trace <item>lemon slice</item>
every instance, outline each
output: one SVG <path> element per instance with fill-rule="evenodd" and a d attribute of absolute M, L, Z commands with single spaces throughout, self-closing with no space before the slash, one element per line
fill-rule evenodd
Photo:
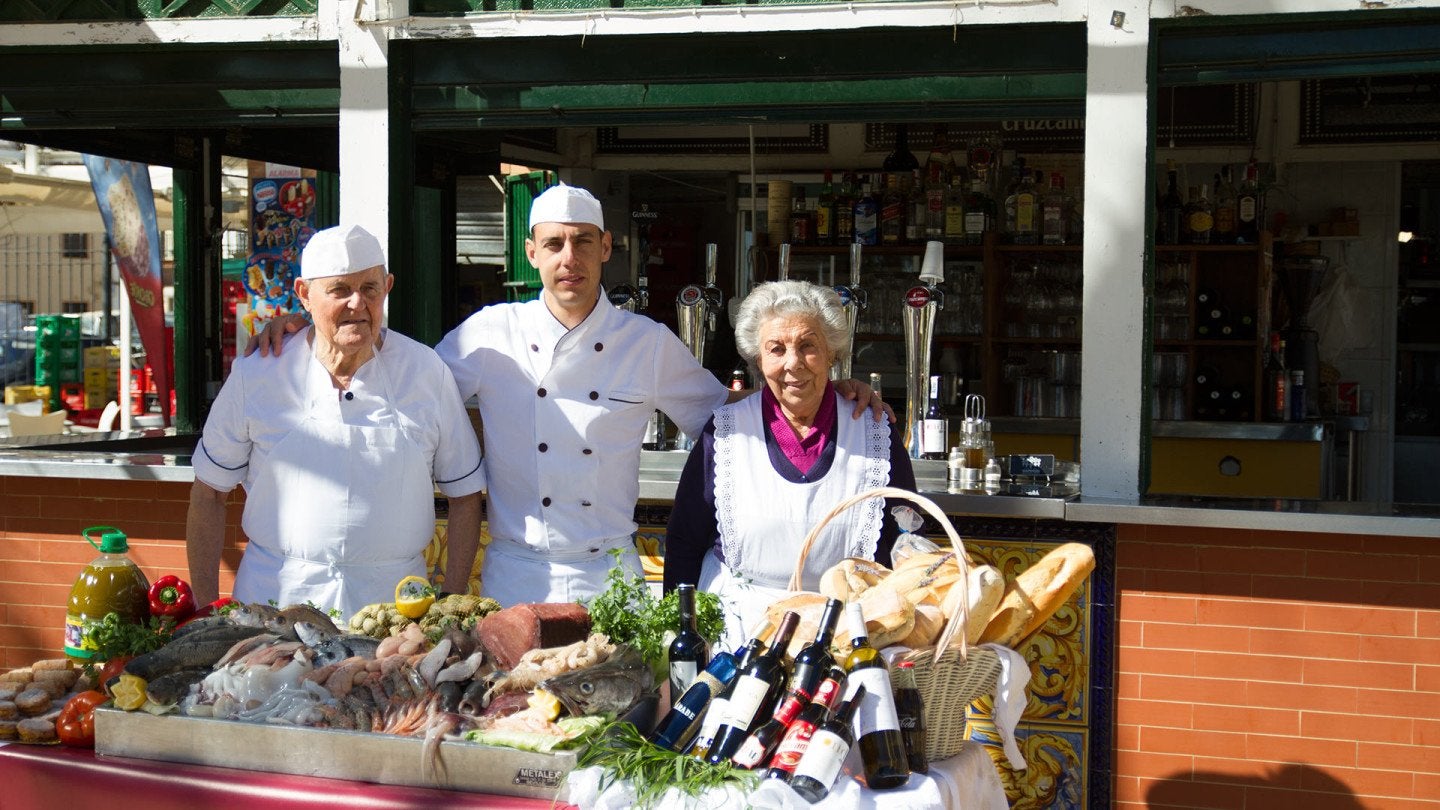
<path fill-rule="evenodd" d="M 404 578 L 397 585 L 395 591 L 395 600 L 397 611 L 402 615 L 411 619 L 420 619 L 435 601 L 435 593 L 434 589 L 425 578 L 411 575 Z"/>
<path fill-rule="evenodd" d="M 554 721 L 559 715 L 562 707 L 560 701 L 555 696 L 544 690 L 537 687 L 527 701 L 528 707 L 539 713 L 548 721 Z"/>
<path fill-rule="evenodd" d="M 147 700 L 145 690 L 148 683 L 143 679 L 130 673 L 126 673 L 121 675 L 111 690 L 115 707 L 128 711 L 133 711 L 142 707 Z"/>

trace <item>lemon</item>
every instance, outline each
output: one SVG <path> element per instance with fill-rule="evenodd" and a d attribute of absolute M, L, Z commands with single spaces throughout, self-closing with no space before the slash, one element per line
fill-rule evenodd
<path fill-rule="evenodd" d="M 435 592 L 433 588 L 425 578 L 412 575 L 404 578 L 397 585 L 395 591 L 395 601 L 398 612 L 409 619 L 420 619 L 435 601 Z"/>
<path fill-rule="evenodd" d="M 561 703 L 555 696 L 544 690 L 537 687 L 527 701 L 528 707 L 538 712 L 548 721 L 553 721 L 559 716 L 561 709 Z"/>
<path fill-rule="evenodd" d="M 111 689 L 114 705 L 122 710 L 133 711 L 143 706 L 146 701 L 146 689 L 147 683 L 144 679 L 129 673 L 123 673 Z"/>

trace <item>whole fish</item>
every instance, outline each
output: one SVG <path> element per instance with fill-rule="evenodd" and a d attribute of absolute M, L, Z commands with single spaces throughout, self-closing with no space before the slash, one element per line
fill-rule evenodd
<path fill-rule="evenodd" d="M 271 620 L 279 614 L 279 610 L 272 605 L 257 603 L 247 603 L 232 610 L 227 615 L 232 623 L 247 627 L 264 628 L 267 621 Z"/>
<path fill-rule="evenodd" d="M 552 677 L 540 682 L 539 687 L 557 698 L 573 716 L 609 714 L 618 717 L 655 690 L 653 671 L 637 650 L 627 645 L 621 645 L 604 663 Z"/>
<path fill-rule="evenodd" d="M 332 619 L 322 611 L 307 604 L 294 604 L 280 610 L 273 616 L 266 619 L 265 624 L 270 631 L 288 639 L 299 639 L 295 625 L 300 622 L 306 622 L 313 626 L 316 632 L 339 635 L 341 631 L 335 625 Z"/>
<path fill-rule="evenodd" d="M 308 644 L 315 654 L 315 666 L 322 667 L 354 657 L 374 659 L 380 640 L 361 634 L 346 634 L 344 635 L 333 635 Z"/>
<path fill-rule="evenodd" d="M 298 640 L 309 646 L 313 647 L 323 640 L 336 637 L 340 635 L 333 624 L 319 625 L 309 621 L 302 620 L 296 622 L 292 625 Z"/>
<path fill-rule="evenodd" d="M 238 642 L 265 632 L 264 628 L 239 626 L 231 624 L 209 627 L 171 641 L 159 649 L 136 657 L 124 665 L 124 671 L 148 682 L 182 669 L 202 667 L 210 668 Z"/>
<path fill-rule="evenodd" d="M 212 670 L 208 667 L 188 667 L 174 671 L 148 682 L 145 688 L 146 697 L 153 703 L 163 706 L 171 706 L 179 703 L 189 692 L 192 685 L 200 683 Z"/>

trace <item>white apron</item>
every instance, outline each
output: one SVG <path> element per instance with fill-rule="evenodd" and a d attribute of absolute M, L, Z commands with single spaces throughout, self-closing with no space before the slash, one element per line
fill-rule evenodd
<path fill-rule="evenodd" d="M 703 560 L 697 588 L 718 594 L 726 610 L 726 628 L 718 649 L 737 650 L 759 626 L 769 605 L 791 594 L 786 588 L 806 535 L 835 504 L 858 492 L 883 486 L 889 481 L 890 425 L 869 418 L 849 419 L 845 401 L 838 399 L 835 458 L 828 472 L 818 481 L 795 483 L 785 480 L 772 466 L 766 446 L 760 396 L 752 396 L 716 411 L 714 452 L 715 502 L 723 564 L 713 548 Z M 817 591 L 820 575 L 844 557 L 874 558 L 883 519 L 884 500 L 876 498 L 854 506 L 829 522 L 812 547 L 803 571 L 802 588 Z"/>
<path fill-rule="evenodd" d="M 418 444 L 406 435 L 399 415 L 390 407 L 383 412 L 384 426 L 353 426 L 340 421 L 339 391 L 334 388 L 328 373 L 312 353 L 305 391 L 306 412 L 296 427 L 276 445 L 247 488 L 245 529 L 250 540 L 237 574 L 233 597 L 242 602 L 265 602 L 274 597 L 280 606 L 309 601 L 325 610 L 337 608 L 345 619 L 371 602 L 392 601 L 395 584 L 406 575 L 426 576 L 423 553 L 435 530 L 432 471 Z M 379 351 L 367 364 L 376 364 L 372 378 L 386 404 L 393 401 L 393 383 Z"/>
<path fill-rule="evenodd" d="M 540 552 L 520 542 L 496 538 L 486 547 L 481 578 L 483 593 L 506 607 L 521 604 L 543 602 L 572 602 L 588 600 L 604 590 L 607 573 L 616 565 L 610 549 L 621 549 L 621 566 L 642 577 L 644 573 L 631 534 L 595 542 L 592 546 L 580 550 Z"/>

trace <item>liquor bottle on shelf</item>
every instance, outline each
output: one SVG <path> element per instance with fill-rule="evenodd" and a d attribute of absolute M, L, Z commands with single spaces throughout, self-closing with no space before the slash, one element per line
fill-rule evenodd
<path fill-rule="evenodd" d="M 803 691 L 809 694 L 815 694 L 820 682 L 835 664 L 830 648 L 843 604 L 840 600 L 828 598 L 822 611 L 815 638 L 799 650 L 793 660 L 791 676 L 786 689 Z"/>
<path fill-rule="evenodd" d="M 928 200 L 924 183 L 921 179 L 920 171 L 916 169 L 911 171 L 911 180 L 907 199 L 905 235 L 905 243 L 910 244 L 922 244 L 925 240 L 925 229 L 927 218 Z"/>
<path fill-rule="evenodd" d="M 1191 188 L 1189 201 L 1185 208 L 1184 228 L 1187 242 L 1193 244 L 1209 244 L 1213 229 L 1213 214 L 1208 197 L 1208 187 L 1203 184 Z"/>
<path fill-rule="evenodd" d="M 1039 240 L 1038 226 L 1039 198 L 1032 173 L 1024 167 L 1023 158 L 1016 157 L 1016 179 L 1012 186 L 1012 191 L 1007 194 L 1005 202 L 1006 222 L 1006 233 L 1011 243 L 1030 245 L 1037 244 Z"/>
<path fill-rule="evenodd" d="M 836 198 L 833 181 L 833 173 L 830 169 L 826 169 L 820 194 L 816 202 L 814 221 L 814 243 L 820 245 L 830 245 L 835 244 L 836 229 Z"/>
<path fill-rule="evenodd" d="M 875 197 L 871 182 L 867 179 L 863 182 L 862 189 L 854 204 L 853 211 L 853 223 L 854 243 L 871 246 L 880 244 L 879 217 L 879 204 Z"/>
<path fill-rule="evenodd" d="M 1213 243 L 1218 244 L 1234 244 L 1236 239 L 1237 219 L 1237 195 L 1231 176 L 1230 167 L 1227 163 L 1215 177 Z"/>
<path fill-rule="evenodd" d="M 950 187 L 946 190 L 944 200 L 944 213 L 943 240 L 950 244 L 964 244 L 966 240 L 966 216 L 965 205 L 966 191 L 958 177 L 952 179 Z"/>
<path fill-rule="evenodd" d="M 880 244 L 890 246 L 903 244 L 905 240 L 905 227 L 907 200 L 901 185 L 900 172 L 887 172 L 884 181 L 884 191 L 880 202 L 879 217 Z"/>
<path fill-rule="evenodd" d="M 1245 244 L 1258 244 L 1263 221 L 1263 208 L 1258 185 L 1258 165 L 1252 157 L 1246 167 L 1244 176 L 1237 192 L 1236 213 L 1237 222 L 1236 233 L 1236 240 Z"/>
<path fill-rule="evenodd" d="M 797 185 L 795 189 L 795 193 L 790 221 L 790 244 L 795 245 L 812 245 L 814 232 L 812 216 L 806 201 L 805 187 Z"/>
<path fill-rule="evenodd" d="M 721 764 L 733 756 L 750 732 L 763 711 L 772 707 L 785 682 L 784 659 L 788 645 L 798 623 L 798 614 L 788 610 L 781 621 L 771 645 L 744 668 L 732 688 L 726 711 L 727 715 L 721 722 L 705 758 L 710 764 Z"/>
<path fill-rule="evenodd" d="M 934 128 L 931 148 L 926 163 L 926 174 L 930 176 L 937 168 L 939 172 L 939 181 L 942 187 L 948 186 L 953 176 L 956 172 L 956 162 L 948 141 L 948 135 L 945 125 L 937 124 Z"/>
<path fill-rule="evenodd" d="M 919 241 L 945 240 L 947 236 L 946 219 L 947 188 L 941 176 L 941 166 L 931 164 L 928 178 L 924 188 L 924 197 L 923 224 Z M 957 235 L 963 238 L 963 212 L 961 219 L 962 229 Z"/>
<path fill-rule="evenodd" d="M 810 695 L 802 690 L 794 690 L 787 695 L 776 710 L 773 717 L 757 728 L 746 738 L 732 758 L 734 764 L 747 769 L 753 769 L 767 762 L 771 757 L 790 725 L 810 701 Z"/>
<path fill-rule="evenodd" d="M 1285 362 L 1285 342 L 1278 331 L 1269 335 L 1269 350 L 1266 356 L 1264 373 L 1265 383 L 1265 418 L 1269 421 L 1283 422 L 1288 420 L 1288 393 L 1289 377 Z"/>
<path fill-rule="evenodd" d="M 1042 199 L 1041 208 L 1041 240 L 1043 244 L 1061 245 L 1069 243 L 1069 234 L 1070 214 L 1067 195 L 1064 190 L 1064 177 L 1058 172 L 1052 172 L 1050 176 L 1049 190 Z"/>
<path fill-rule="evenodd" d="M 852 642 L 852 650 L 846 659 L 845 666 L 854 695 L 863 689 L 865 697 L 856 721 L 856 734 L 861 752 L 866 784 L 872 791 L 900 787 L 907 782 L 910 774 L 887 668 L 879 652 L 870 645 L 862 608 L 859 602 L 851 602 L 847 607 L 847 616 Z"/>
<path fill-rule="evenodd" d="M 658 746 L 681 752 L 692 742 L 709 709 L 726 690 L 738 674 L 737 661 L 730 653 L 722 651 L 715 656 L 674 703 L 671 709 L 660 721 L 649 739 Z"/>
<path fill-rule="evenodd" d="M 908 135 L 907 126 L 903 124 L 896 124 L 895 129 L 894 147 L 892 151 L 883 161 L 882 170 L 888 173 L 903 173 L 907 175 L 911 170 L 919 168 L 919 162 L 908 147 Z"/>
<path fill-rule="evenodd" d="M 923 458 L 941 460 L 947 458 L 948 438 L 948 425 L 940 407 L 940 392 L 942 375 L 931 375 L 929 379 L 929 390 L 928 407 L 921 424 L 920 449 Z"/>
<path fill-rule="evenodd" d="M 896 667 L 894 698 L 902 736 L 911 773 L 928 773 L 928 762 L 925 743 L 926 727 L 924 719 L 923 700 L 915 682 L 913 661 L 901 661 Z"/>
<path fill-rule="evenodd" d="M 790 780 L 791 787 L 811 804 L 821 801 L 831 790 L 854 743 L 854 735 L 851 729 L 851 723 L 860 705 L 867 697 L 866 689 L 862 684 L 853 690 L 850 698 L 842 702 L 831 717 L 816 729 Z"/>
<path fill-rule="evenodd" d="M 814 697 L 791 723 L 769 762 L 767 777 L 789 781 L 806 750 L 815 730 L 825 721 L 831 709 L 838 703 L 845 678 L 843 669 L 832 666 L 824 679 L 820 683 Z"/>
<path fill-rule="evenodd" d="M 686 583 L 676 588 L 679 617 L 679 631 L 668 647 L 669 677 L 670 694 L 672 699 L 684 694 L 699 672 L 704 669 L 708 661 L 708 645 L 696 629 L 695 585 Z"/>
<path fill-rule="evenodd" d="M 988 180 L 983 172 L 977 172 L 972 177 L 970 188 L 964 199 L 964 243 L 968 245 L 982 245 L 986 234 L 995 228 L 996 207 L 994 199 L 988 191 Z"/>
<path fill-rule="evenodd" d="M 1158 244 L 1173 245 L 1181 243 L 1184 202 L 1180 195 L 1178 184 L 1178 176 L 1175 161 L 1167 160 L 1167 187 L 1159 202 L 1159 221 L 1156 239 Z"/>
<path fill-rule="evenodd" d="M 854 210 L 856 189 L 853 172 L 845 172 L 842 176 L 842 181 L 839 192 L 835 201 L 835 244 L 842 245 L 847 245 L 854 242 L 854 230 L 855 214 Z"/>

